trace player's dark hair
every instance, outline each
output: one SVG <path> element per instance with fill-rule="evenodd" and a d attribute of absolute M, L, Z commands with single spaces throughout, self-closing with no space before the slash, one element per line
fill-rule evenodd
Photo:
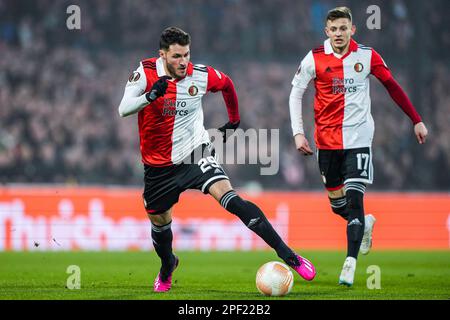
<path fill-rule="evenodd" d="M 168 50 L 170 45 L 174 44 L 178 44 L 181 46 L 185 46 L 190 44 L 191 40 L 190 35 L 181 29 L 176 27 L 167 27 L 162 33 L 160 39 L 160 49 L 167 50 Z"/>
<path fill-rule="evenodd" d="M 352 15 L 351 10 L 347 7 L 337 7 L 333 9 L 329 10 L 326 19 L 326 21 L 331 20 L 329 21 L 333 21 L 340 18 L 346 18 L 350 20 L 351 23 L 352 21 Z"/>

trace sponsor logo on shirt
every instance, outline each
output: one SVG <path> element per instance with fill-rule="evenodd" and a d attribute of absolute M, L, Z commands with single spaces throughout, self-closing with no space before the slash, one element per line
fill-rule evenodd
<path fill-rule="evenodd" d="M 353 93 L 357 91 L 357 86 L 354 85 L 354 81 L 355 82 L 353 78 L 333 78 L 332 81 L 332 90 L 333 94 L 338 94 Z"/>
<path fill-rule="evenodd" d="M 165 116 L 176 116 L 176 115 L 180 116 L 184 116 L 188 115 L 189 111 L 182 108 L 185 108 L 187 104 L 186 101 L 180 100 L 178 100 L 164 99 L 164 103 L 162 111 L 162 115 Z"/>

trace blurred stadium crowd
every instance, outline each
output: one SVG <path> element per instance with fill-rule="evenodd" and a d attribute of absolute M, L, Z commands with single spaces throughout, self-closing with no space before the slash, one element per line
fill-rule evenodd
<path fill-rule="evenodd" d="M 239 96 L 242 128 L 280 128 L 280 172 L 275 176 L 259 176 L 259 165 L 225 165 L 235 187 L 244 187 L 250 182 L 256 182 L 266 189 L 300 190 L 321 188 L 321 180 L 315 159 L 302 157 L 295 149 L 290 126 L 288 100 L 292 78 L 302 57 L 324 40 L 323 25 L 327 10 L 336 6 L 335 1 L 258 0 L 122 1 L 116 0 L 104 1 L 0 0 L 0 178 L 2 183 L 114 184 L 141 185 L 143 174 L 140 159 L 136 116 L 121 119 L 116 111 L 128 76 L 137 66 L 140 59 L 157 55 L 160 32 L 169 25 L 180 26 L 192 35 L 192 61 L 213 66 L 230 75 L 234 82 Z M 383 87 L 374 79 L 372 83 L 372 111 L 376 125 L 374 148 L 375 179 L 373 189 L 388 190 L 450 190 L 450 55 L 450 28 L 446 18 L 449 7 L 448 0 L 430 0 L 358 1 L 339 1 L 352 9 L 357 30 L 356 41 L 375 48 L 382 56 L 410 97 L 429 128 L 429 140 L 425 146 L 419 146 L 414 137 L 411 122 L 393 102 Z M 210 95 L 204 103 L 205 128 L 216 128 L 227 121 L 226 110 L 220 94 Z M 81 30 L 68 30 L 66 26 L 66 7 L 75 3 L 81 7 Z M 366 27 L 367 7 L 377 3 L 381 9 L 381 30 L 370 30 Z M 309 140 L 313 143 L 312 84 L 304 103 L 304 115 Z"/>

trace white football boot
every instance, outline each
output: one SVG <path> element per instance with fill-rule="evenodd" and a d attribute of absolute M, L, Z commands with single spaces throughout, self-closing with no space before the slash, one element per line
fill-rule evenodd
<path fill-rule="evenodd" d="M 344 263 L 339 279 L 339 284 L 341 285 L 345 285 L 349 287 L 353 285 L 354 280 L 354 276 L 356 268 L 356 259 L 352 257 L 347 257 Z"/>
<path fill-rule="evenodd" d="M 369 215 L 365 215 L 365 224 L 364 233 L 359 252 L 364 255 L 368 254 L 372 246 L 372 236 L 374 225 L 376 221 L 375 217 L 371 214 L 367 214 Z"/>

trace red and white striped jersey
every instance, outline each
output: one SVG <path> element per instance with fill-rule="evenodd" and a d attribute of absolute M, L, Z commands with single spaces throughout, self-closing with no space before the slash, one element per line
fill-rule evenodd
<path fill-rule="evenodd" d="M 146 92 L 150 91 L 154 83 L 162 76 L 166 75 L 162 58 L 150 58 L 140 62 L 139 66 L 128 79 L 126 91 L 131 85 L 134 97 L 141 96 L 135 99 L 144 99 L 143 105 L 138 114 L 138 121 L 140 140 L 140 147 L 143 163 L 152 166 L 167 166 L 180 162 L 192 153 L 195 148 L 204 143 L 210 143 L 208 132 L 204 129 L 203 120 L 202 97 L 209 91 L 213 92 L 222 91 L 228 109 L 228 113 L 231 121 L 239 120 L 237 96 L 231 79 L 223 73 L 211 67 L 189 63 L 185 78 L 168 81 L 168 86 L 165 95 L 160 97 L 150 104 L 141 95 Z"/>
<path fill-rule="evenodd" d="M 348 53 L 340 58 L 335 56 L 329 39 L 320 47 L 310 51 L 303 60 L 292 82 L 293 87 L 306 89 L 309 82 L 313 79 L 316 91 L 314 102 L 315 132 L 315 141 L 317 149 L 348 149 L 364 147 L 371 147 L 374 133 L 374 123 L 371 113 L 371 107 L 369 75 L 372 74 L 381 80 L 390 78 L 392 75 L 381 57 L 375 50 L 357 43 L 351 39 Z"/>

